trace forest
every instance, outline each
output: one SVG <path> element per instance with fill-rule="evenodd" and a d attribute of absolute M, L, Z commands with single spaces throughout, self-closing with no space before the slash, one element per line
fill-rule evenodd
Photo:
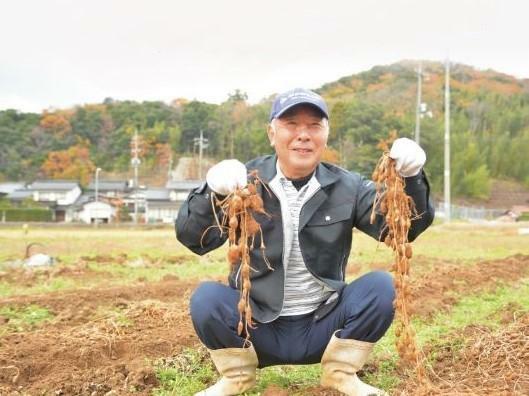
<path fill-rule="evenodd" d="M 209 142 L 204 155 L 212 160 L 237 158 L 243 161 L 272 151 L 265 133 L 273 94 L 255 104 L 249 104 L 246 93 L 235 89 L 223 103 L 215 104 L 181 98 L 168 103 L 160 101 L 140 102 L 107 98 L 101 103 L 81 105 L 65 109 L 50 109 L 38 114 L 9 110 L 0 111 L 0 180 L 33 180 L 39 178 L 75 179 L 86 185 L 92 179 L 95 167 L 101 167 L 109 174 L 125 174 L 130 171 L 131 147 L 133 135 L 138 132 L 142 170 L 165 175 L 181 156 L 196 155 L 194 140 L 202 131 Z M 529 80 L 523 80 L 491 70 L 478 70 L 462 64 L 452 64 L 451 69 L 451 143 L 452 192 L 457 197 L 488 198 L 492 179 L 512 180 L 529 187 Z M 417 87 L 417 61 L 404 61 L 386 66 L 381 66 L 313 88 L 326 99 L 330 108 L 330 126 L 329 147 L 324 159 L 367 175 L 371 173 L 379 157 L 378 141 L 394 130 L 401 136 L 413 138 L 415 130 Z M 443 185 L 444 114 L 444 65 L 437 62 L 423 62 L 421 143 L 428 155 L 426 169 L 434 193 L 441 193 Z"/>

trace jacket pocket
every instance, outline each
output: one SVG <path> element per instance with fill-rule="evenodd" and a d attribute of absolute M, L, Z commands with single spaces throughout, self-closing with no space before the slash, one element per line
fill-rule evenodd
<path fill-rule="evenodd" d="M 326 208 L 322 208 L 317 211 L 308 222 L 306 226 L 324 226 L 333 224 L 344 221 L 350 220 L 353 207 L 352 203 L 348 202 L 334 207 Z"/>
<path fill-rule="evenodd" d="M 326 208 L 321 208 L 314 214 L 305 227 L 300 233 L 299 237 L 302 250 L 306 265 L 316 277 L 338 280 L 343 280 L 343 262 L 347 257 L 349 252 L 346 248 L 351 240 L 352 230 L 352 223 L 351 216 L 353 207 L 351 202 L 332 207 Z"/>

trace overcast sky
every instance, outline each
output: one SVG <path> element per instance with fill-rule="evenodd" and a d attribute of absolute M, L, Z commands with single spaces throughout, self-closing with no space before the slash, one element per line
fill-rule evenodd
<path fill-rule="evenodd" d="M 102 102 L 104 98 L 167 101 L 180 97 L 221 103 L 235 88 L 247 92 L 252 103 L 271 94 L 298 86 L 315 88 L 344 76 L 366 70 L 378 64 L 388 64 L 404 59 L 451 60 L 484 69 L 490 68 L 522 78 L 529 78 L 529 0 L 480 1 L 476 0 L 364 0 L 324 1 L 302 0 L 234 1 L 122 0 L 3 0 L 0 9 L 0 109 L 15 108 L 24 111 L 40 111 L 46 108 L 64 108 L 77 104 Z"/>

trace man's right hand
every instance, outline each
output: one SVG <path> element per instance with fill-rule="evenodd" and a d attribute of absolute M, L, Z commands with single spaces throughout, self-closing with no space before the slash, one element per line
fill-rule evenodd
<path fill-rule="evenodd" d="M 227 195 L 234 191 L 237 188 L 241 188 L 247 185 L 247 171 L 245 165 L 241 162 L 235 159 L 231 159 L 227 160 L 223 160 L 210 168 L 206 176 L 206 181 L 211 190 L 221 195 Z"/>

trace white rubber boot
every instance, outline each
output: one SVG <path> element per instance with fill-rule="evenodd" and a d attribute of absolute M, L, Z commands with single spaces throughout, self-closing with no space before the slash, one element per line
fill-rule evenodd
<path fill-rule="evenodd" d="M 360 380 L 356 374 L 363 366 L 373 348 L 374 344 L 367 342 L 350 339 L 341 339 L 337 337 L 335 332 L 326 348 L 321 361 L 323 371 L 321 381 L 321 385 L 325 387 L 331 387 L 349 396 L 378 396 L 382 395 L 387 396 L 386 392 L 365 383 Z"/>
<path fill-rule="evenodd" d="M 256 381 L 256 370 L 258 363 L 258 359 L 253 345 L 247 348 L 228 348 L 213 350 L 209 350 L 212 359 L 221 376 L 218 382 L 212 386 L 202 391 L 195 394 L 195 396 L 227 396 L 239 394 L 253 387 Z"/>

